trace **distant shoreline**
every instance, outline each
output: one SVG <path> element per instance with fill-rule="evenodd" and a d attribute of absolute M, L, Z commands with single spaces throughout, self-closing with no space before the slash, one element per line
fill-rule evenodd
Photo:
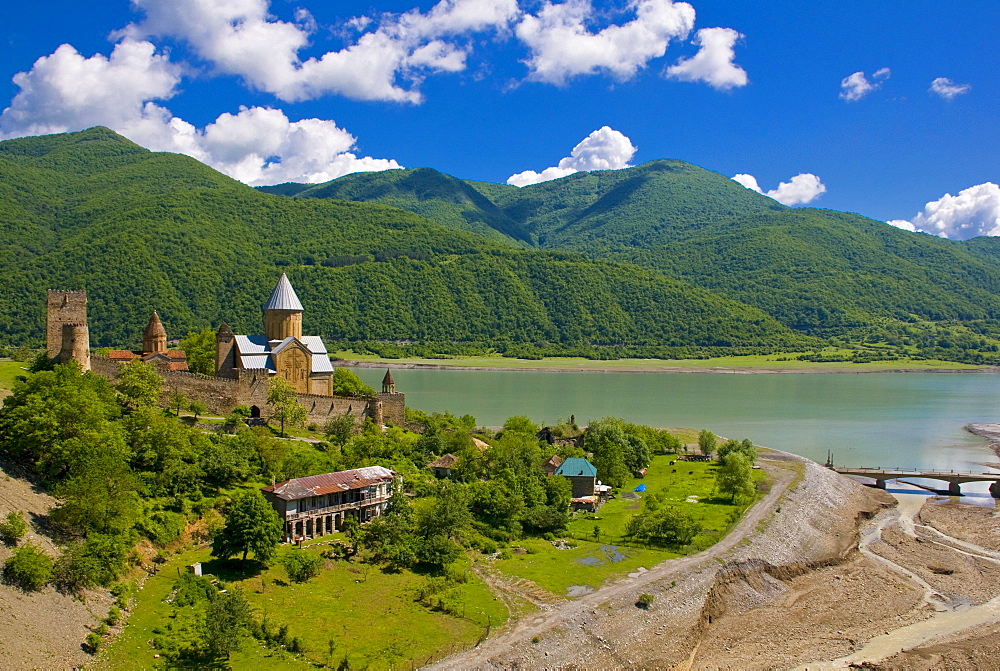
<path fill-rule="evenodd" d="M 450 364 L 429 360 L 333 359 L 333 365 L 360 369 L 385 368 L 407 370 L 440 370 L 516 372 L 520 371 L 543 372 L 622 373 L 703 373 L 726 374 L 794 374 L 817 373 L 847 374 L 890 373 L 1000 373 L 1000 367 L 989 366 L 973 367 L 915 367 L 881 368 L 863 364 L 846 365 L 838 364 L 825 367 L 821 364 L 807 364 L 791 367 L 741 366 L 695 366 L 644 364 L 640 363 L 609 366 L 601 366 L 596 363 L 592 366 L 576 366 L 554 362 L 537 365 L 526 363 L 522 365 L 477 365 L 466 363 Z"/>

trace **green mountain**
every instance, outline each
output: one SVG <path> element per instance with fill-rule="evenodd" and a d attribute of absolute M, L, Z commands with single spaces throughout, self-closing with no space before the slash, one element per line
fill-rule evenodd
<path fill-rule="evenodd" d="M 300 198 L 318 198 L 381 203 L 406 209 L 429 218 L 448 227 L 477 233 L 491 239 L 512 243 L 533 243 L 531 236 L 519 223 L 514 221 L 474 187 L 458 179 L 429 168 L 404 170 L 394 170 L 372 173 L 355 173 L 320 185 L 288 184 L 258 188 L 263 192 Z"/>
<path fill-rule="evenodd" d="M 540 248 L 578 251 L 593 257 L 635 263 L 761 309 L 793 329 L 811 334 L 862 337 L 875 325 L 886 322 L 997 320 L 1000 316 L 1000 248 L 993 239 L 958 242 L 906 232 L 862 216 L 820 209 L 788 208 L 717 173 L 681 161 L 659 160 L 629 169 L 581 173 L 523 188 L 465 181 L 533 237 Z M 435 219 L 424 198 L 403 192 L 407 180 L 398 180 L 393 204 L 416 212 L 418 199 L 422 210 Z M 364 196 L 364 180 L 383 181 L 382 174 L 351 175 L 353 193 Z M 309 189 L 316 194 L 341 180 Z M 447 219 L 435 218 L 442 225 L 454 225 Z"/>
<path fill-rule="evenodd" d="M 8 344 L 43 340 L 45 289 L 86 289 L 93 345 L 124 346 L 137 341 L 152 309 L 158 309 L 171 336 L 227 321 L 240 333 L 260 329 L 260 309 L 280 272 L 287 272 L 306 306 L 304 329 L 332 339 L 479 343 L 504 348 L 584 348 L 594 345 L 644 347 L 647 354 L 695 355 L 732 347 L 739 351 L 769 351 L 805 346 L 809 342 L 756 309 L 638 266 L 571 253 L 520 249 L 524 234 L 513 227 L 496 239 L 437 224 L 417 214 L 384 205 L 317 198 L 289 198 L 253 190 L 185 156 L 150 152 L 101 127 L 82 132 L 0 142 L 0 251 L 5 289 L 0 296 L 0 336 Z M 462 193 L 451 212 L 481 206 L 501 219 L 470 186 L 417 173 L 408 183 L 439 183 Z"/>

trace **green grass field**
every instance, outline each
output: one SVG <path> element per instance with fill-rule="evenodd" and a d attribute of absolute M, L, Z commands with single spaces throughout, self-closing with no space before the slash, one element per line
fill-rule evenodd
<path fill-rule="evenodd" d="M 666 504 L 678 506 L 695 517 L 702 530 L 691 544 L 682 548 L 663 548 L 645 547 L 624 535 L 628 518 L 641 511 L 642 499 L 630 499 L 619 496 L 603 505 L 595 514 L 600 520 L 589 519 L 590 514 L 577 512 L 566 529 L 575 546 L 571 549 L 558 549 L 552 542 L 539 539 L 527 539 L 520 544 L 528 552 L 495 562 L 495 567 L 507 574 L 531 580 L 557 595 L 580 594 L 579 587 L 596 588 L 610 578 L 620 577 L 643 567 L 648 568 L 667 559 L 700 551 L 718 542 L 741 516 L 746 506 L 736 506 L 715 493 L 715 463 L 678 461 L 673 467 L 668 463 L 675 458 L 668 455 L 655 456 L 644 479 L 633 479 L 622 491 L 630 492 L 643 482 L 648 490 L 639 497 L 666 490 Z M 758 479 L 764 478 L 763 471 L 754 471 Z M 601 531 L 598 537 L 594 535 L 595 526 Z"/>
<path fill-rule="evenodd" d="M 348 351 L 336 351 L 330 355 L 338 360 L 395 364 L 415 364 L 440 367 L 460 367 L 514 369 L 593 370 L 628 372 L 635 371 L 673 371 L 679 369 L 697 371 L 728 370 L 748 370 L 792 372 L 867 372 L 901 370 L 972 370 L 983 367 L 947 361 L 906 359 L 865 363 L 782 360 L 797 355 L 791 354 L 757 355 L 678 360 L 643 359 L 594 360 L 571 357 L 549 357 L 538 360 L 513 359 L 497 355 L 491 356 L 431 359 L 386 359 L 373 355 L 363 355 Z M 844 353 L 848 350 L 825 350 L 828 354 Z"/>
<path fill-rule="evenodd" d="M 22 369 L 28 366 L 28 363 L 8 360 L 0 360 L 0 389 L 10 390 L 17 376 L 27 373 Z"/>
<path fill-rule="evenodd" d="M 374 566 L 339 560 L 327 561 L 319 576 L 304 583 L 288 583 L 284 569 L 276 564 L 251 577 L 211 558 L 207 549 L 183 553 L 170 560 L 157 575 L 151 577 L 139 594 L 137 606 L 124 631 L 99 658 L 96 669 L 139 669 L 159 666 L 149 642 L 152 630 L 166 622 L 173 610 L 164 600 L 171 594 L 178 571 L 197 561 L 205 562 L 202 569 L 227 583 L 242 587 L 258 617 L 265 616 L 272 625 L 288 624 L 290 635 L 301 638 L 307 652 L 298 656 L 279 650 L 269 649 L 246 637 L 241 650 L 232 656 L 231 668 L 254 669 L 300 668 L 329 663 L 330 642 L 334 642 L 334 663 L 339 664 L 346 656 L 351 668 L 387 669 L 422 664 L 455 650 L 475 644 L 489 626 L 499 626 L 509 617 L 506 608 L 470 571 L 469 582 L 452 588 L 449 600 L 461 609 L 457 617 L 427 608 L 415 600 L 417 590 L 428 578 L 409 571 L 385 572 Z M 282 547 L 282 552 L 321 552 L 323 545 L 314 545 L 301 551 Z"/>

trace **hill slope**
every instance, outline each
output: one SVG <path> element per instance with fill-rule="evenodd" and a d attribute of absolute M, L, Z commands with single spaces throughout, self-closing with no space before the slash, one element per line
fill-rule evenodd
<path fill-rule="evenodd" d="M 991 241 L 956 242 L 907 232 L 858 215 L 810 208 L 790 209 L 717 173 L 678 161 L 660 160 L 624 170 L 581 173 L 527 187 L 467 182 L 545 248 L 580 251 L 590 256 L 632 262 L 696 284 L 761 309 L 795 330 L 822 335 L 859 335 L 886 319 L 895 321 L 1000 320 L 1000 248 Z M 415 211 L 416 194 L 405 195 L 402 181 L 394 195 L 394 204 Z M 355 195 L 365 193 L 359 182 L 379 179 L 368 173 L 351 176 Z M 420 206 L 430 214 L 432 210 L 425 202 Z"/>
<path fill-rule="evenodd" d="M 575 254 L 520 251 L 510 243 L 440 226 L 421 216 L 382 205 L 307 198 L 293 199 L 261 193 L 184 156 L 148 152 L 106 129 L 0 142 L 0 259 L 4 260 L 5 291 L 0 296 L 0 334 L 12 343 L 43 338 L 45 288 L 87 288 L 93 345 L 124 345 L 137 340 L 151 310 L 157 308 L 172 336 L 227 320 L 239 333 L 259 331 L 260 309 L 281 270 L 287 272 L 306 306 L 305 329 L 331 338 L 482 342 L 505 346 L 543 341 L 568 346 L 604 344 L 676 348 L 674 353 L 691 353 L 717 347 L 772 350 L 796 346 L 803 339 L 757 310 L 652 271 Z"/>

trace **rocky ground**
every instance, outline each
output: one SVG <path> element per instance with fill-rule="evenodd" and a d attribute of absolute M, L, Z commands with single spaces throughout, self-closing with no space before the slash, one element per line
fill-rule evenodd
<path fill-rule="evenodd" d="M 80 647 L 92 627 L 98 625 L 98 619 L 106 615 L 113 599 L 105 592 L 89 592 L 85 602 L 60 594 L 49 586 L 40 592 L 26 593 L 6 584 L 0 585 L 0 669 L 68 669 L 85 664 L 91 657 Z M 0 461 L 0 517 L 12 511 L 23 511 L 31 529 L 21 543 L 34 543 L 53 556 L 58 555 L 58 547 L 46 522 L 48 511 L 55 506 L 56 500 L 32 484 L 16 467 Z M 10 556 L 12 549 L 0 544 L 0 565 Z"/>
<path fill-rule="evenodd" d="M 473 650 L 444 659 L 436 666 L 454 669 L 483 668 L 842 668 L 867 661 L 884 664 L 887 668 L 996 666 L 998 645 L 989 637 L 1000 617 L 1000 553 L 993 553 L 1000 540 L 1000 522 L 989 508 L 933 501 L 916 520 L 911 518 L 926 497 L 910 498 L 901 511 L 891 494 L 868 488 L 799 457 L 769 452 L 762 463 L 775 481 L 772 491 L 722 543 L 698 555 L 665 562 L 640 576 L 616 582 L 578 600 L 549 607 L 533 614 Z M 655 595 L 649 610 L 635 606 L 642 593 Z"/>

